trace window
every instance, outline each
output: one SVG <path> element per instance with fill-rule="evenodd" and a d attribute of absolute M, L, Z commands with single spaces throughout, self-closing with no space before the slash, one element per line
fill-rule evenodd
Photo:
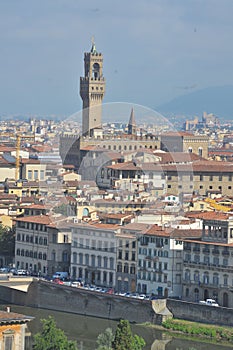
<path fill-rule="evenodd" d="M 222 181 L 222 175 L 219 175 L 219 181 Z"/>
<path fill-rule="evenodd" d="M 219 283 L 219 278 L 218 274 L 215 273 L 213 276 L 213 284 L 217 286 Z"/>
<path fill-rule="evenodd" d="M 227 286 L 228 284 L 228 275 L 224 275 L 223 278 L 223 282 L 224 286 Z"/>
<path fill-rule="evenodd" d="M 44 170 L 40 170 L 40 179 L 42 182 L 45 178 L 44 177 Z"/>
<path fill-rule="evenodd" d="M 32 170 L 28 170 L 28 180 L 32 180 Z"/>
<path fill-rule="evenodd" d="M 110 258 L 110 269 L 112 269 L 113 271 L 114 267 L 114 259 L 112 258 Z"/>
<path fill-rule="evenodd" d="M 7 350 L 13 350 L 13 344 L 14 336 L 12 335 L 5 335 L 4 333 L 4 349 Z M 8 332 L 10 332 L 9 330 Z"/>
<path fill-rule="evenodd" d="M 209 177 L 209 181 L 213 181 L 213 176 L 211 174 Z"/>
<path fill-rule="evenodd" d="M 38 180 L 38 170 L 34 170 L 34 180 Z"/>

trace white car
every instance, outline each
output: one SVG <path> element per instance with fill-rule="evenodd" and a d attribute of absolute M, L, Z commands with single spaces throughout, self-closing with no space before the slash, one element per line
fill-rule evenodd
<path fill-rule="evenodd" d="M 138 299 L 144 300 L 146 297 L 146 295 L 144 294 L 140 294 L 138 297 Z"/>
<path fill-rule="evenodd" d="M 219 304 L 215 301 L 217 300 L 212 299 L 208 299 L 205 301 L 201 301 L 198 303 L 203 304 L 208 306 L 212 306 L 219 307 Z"/>

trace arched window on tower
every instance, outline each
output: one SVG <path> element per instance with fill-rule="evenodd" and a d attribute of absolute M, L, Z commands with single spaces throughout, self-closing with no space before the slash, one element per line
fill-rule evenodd
<path fill-rule="evenodd" d="M 93 66 L 93 71 L 92 69 L 93 75 L 93 77 L 95 80 L 100 78 L 100 68 L 98 63 L 94 63 Z"/>

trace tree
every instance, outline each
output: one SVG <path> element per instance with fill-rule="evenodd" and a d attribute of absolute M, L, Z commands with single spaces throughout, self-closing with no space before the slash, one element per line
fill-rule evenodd
<path fill-rule="evenodd" d="M 143 338 L 137 335 L 134 335 L 133 343 L 134 343 L 133 349 L 135 350 L 139 350 L 143 349 L 143 348 L 146 344 Z"/>
<path fill-rule="evenodd" d="M 143 338 L 137 335 L 133 336 L 132 333 L 130 325 L 128 320 L 120 320 L 120 321 L 117 326 L 114 339 L 112 346 L 113 350 L 140 350 L 144 348 L 145 342 Z"/>
<path fill-rule="evenodd" d="M 13 258 L 15 253 L 15 227 L 11 228 L 4 226 L 1 223 L 0 225 L 0 255 L 4 260 L 4 265 L 8 265 L 13 262 Z"/>
<path fill-rule="evenodd" d="M 43 319 L 41 320 L 42 324 L 42 331 L 34 336 L 34 342 L 33 349 L 38 350 L 78 350 L 76 343 L 73 341 L 69 341 L 66 336 L 63 330 L 57 328 L 55 321 L 53 317 L 49 316 L 49 318 L 47 319 Z"/>
<path fill-rule="evenodd" d="M 112 343 L 114 339 L 114 337 L 113 332 L 111 328 L 107 328 L 105 331 L 98 336 L 97 341 L 98 346 L 97 350 L 112 350 Z"/>

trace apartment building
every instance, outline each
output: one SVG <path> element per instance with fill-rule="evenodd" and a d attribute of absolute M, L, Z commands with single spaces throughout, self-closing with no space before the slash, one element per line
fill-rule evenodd
<path fill-rule="evenodd" d="M 233 307 L 233 296 L 232 298 L 233 285 L 233 217 L 229 214 L 218 212 L 207 212 L 195 214 L 203 220 L 202 236 L 200 240 L 184 240 L 184 257 L 183 280 L 183 300 L 196 301 L 212 298 L 216 299 L 220 305 L 227 307 Z"/>
<path fill-rule="evenodd" d="M 16 231 L 15 254 L 15 262 L 16 268 L 28 270 L 31 274 L 47 275 L 51 276 L 57 270 L 70 272 L 71 231 L 70 224 L 63 220 L 59 216 L 55 217 L 51 217 L 47 215 L 39 214 L 41 215 L 26 216 L 16 219 Z M 38 209 L 32 208 L 36 211 L 40 210 L 38 205 Z M 29 209 L 30 212 L 33 209 Z"/>
<path fill-rule="evenodd" d="M 71 277 L 75 279 L 79 278 L 85 280 L 86 283 L 93 284 L 104 287 L 115 287 L 116 271 L 115 267 L 116 265 L 116 235 L 120 229 L 119 225 L 111 224 L 102 224 L 98 222 L 92 222 L 91 224 L 87 223 L 81 223 L 73 224 L 72 229 L 71 261 Z"/>
<path fill-rule="evenodd" d="M 51 221 L 49 216 L 44 215 L 34 216 L 28 216 L 16 219 L 16 231 L 15 254 L 15 262 L 16 268 L 21 269 L 26 269 L 32 273 L 36 273 L 40 274 L 47 275 L 48 267 L 47 258 L 48 260 L 48 230 L 47 228 Z"/>

